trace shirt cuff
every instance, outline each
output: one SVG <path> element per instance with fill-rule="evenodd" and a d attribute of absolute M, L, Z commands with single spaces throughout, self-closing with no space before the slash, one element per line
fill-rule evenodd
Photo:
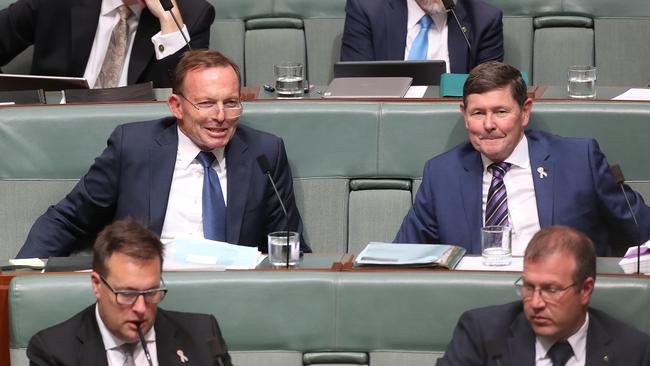
<path fill-rule="evenodd" d="M 159 32 L 153 36 L 152 36 L 151 40 L 154 46 L 157 61 L 175 53 L 187 45 L 180 31 L 177 31 L 173 33 L 164 34 L 164 35 Z M 183 25 L 182 30 L 183 33 L 189 42 L 191 38 L 187 30 L 186 25 Z"/>

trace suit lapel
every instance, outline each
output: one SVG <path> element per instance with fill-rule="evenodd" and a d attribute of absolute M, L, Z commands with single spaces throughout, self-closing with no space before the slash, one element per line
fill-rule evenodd
<path fill-rule="evenodd" d="M 180 361 L 176 351 L 181 349 L 185 354 L 187 350 L 181 342 L 183 340 L 177 338 L 177 331 L 168 320 L 165 311 L 159 308 L 154 326 L 156 331 L 156 346 L 159 366 L 176 366 L 180 364 Z M 191 355 L 187 354 L 191 364 L 192 360 Z"/>
<path fill-rule="evenodd" d="M 406 45 L 407 23 L 408 14 L 406 2 L 405 0 L 389 0 L 389 6 L 385 8 L 386 42 L 381 45 L 384 49 L 388 60 L 404 60 L 404 54 Z M 375 55 L 379 61 L 381 55 Z"/>
<path fill-rule="evenodd" d="M 524 365 L 535 365 L 535 335 L 531 328 L 522 311 L 513 322 L 510 327 L 510 333 L 507 342 L 508 349 L 506 353 L 508 356 L 508 362 L 503 365 L 513 365 L 511 366 Z"/>
<path fill-rule="evenodd" d="M 249 146 L 242 139 L 238 129 L 228 144 L 225 151 L 226 156 L 227 176 L 227 241 L 230 243 L 239 243 L 240 234 L 244 213 L 247 195 L 249 188 L 251 173 L 251 163 L 252 159 L 247 151 Z"/>
<path fill-rule="evenodd" d="M 480 242 L 480 229 L 482 226 L 482 211 L 481 206 L 482 184 L 482 179 L 483 169 L 479 153 L 469 146 L 473 150 L 464 154 L 462 158 L 462 162 L 464 170 L 459 177 L 458 185 L 461 189 L 461 193 L 466 220 L 470 233 L 471 253 L 481 253 Z"/>
<path fill-rule="evenodd" d="M 540 140 L 539 136 L 531 133 L 527 133 L 532 177 L 534 185 L 539 222 L 541 227 L 549 226 L 553 224 L 553 191 L 555 174 L 554 169 L 554 163 L 550 151 L 545 140 Z"/>
<path fill-rule="evenodd" d="M 178 144 L 178 140 L 177 123 L 171 123 L 155 138 L 153 146 L 149 151 L 148 164 L 149 174 L 150 180 L 149 185 L 150 189 L 149 204 L 149 228 L 157 234 L 161 233 L 166 211 L 176 159 Z"/>
<path fill-rule="evenodd" d="M 447 24 L 448 30 L 448 48 L 450 64 L 450 69 L 451 73 L 467 73 L 471 67 L 468 54 L 469 51 L 465 40 L 461 30 L 455 20 L 451 12 L 448 12 Z M 467 21 L 467 15 L 462 2 L 458 2 L 454 10 L 458 18 L 461 25 L 467 28 L 467 37 L 472 45 L 472 41 L 471 30 Z"/>
<path fill-rule="evenodd" d="M 76 338 L 79 343 L 79 351 L 77 354 L 77 365 L 80 366 L 89 365 L 108 366 L 108 362 L 104 345 L 102 340 L 100 331 L 95 316 L 95 305 L 86 308 L 84 312 Z"/>
<path fill-rule="evenodd" d="M 71 47 L 70 63 L 68 71 L 70 75 L 77 76 L 82 76 L 85 70 L 92 47 L 101 9 L 101 0 L 89 0 L 80 5 L 70 7 L 70 21 L 71 37 L 70 41 Z"/>
<path fill-rule="evenodd" d="M 586 356 L 586 365 L 608 365 L 610 361 L 617 362 L 612 357 L 610 350 L 609 344 L 611 340 L 607 330 L 601 323 L 597 315 L 590 311 L 589 323 L 587 333 Z"/>
<path fill-rule="evenodd" d="M 145 8 L 142 12 L 140 17 L 131 52 L 127 81 L 129 85 L 137 83 L 145 68 L 149 63 L 151 58 L 155 57 L 153 46 L 151 42 L 151 37 L 159 31 L 159 24 L 157 19 Z"/>

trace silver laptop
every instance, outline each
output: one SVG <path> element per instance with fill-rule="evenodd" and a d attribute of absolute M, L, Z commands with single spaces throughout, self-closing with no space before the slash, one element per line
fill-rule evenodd
<path fill-rule="evenodd" d="M 345 78 L 336 78 L 332 80 L 327 90 L 323 95 L 324 98 L 403 98 L 411 85 L 412 81 L 411 77 L 347 77 Z"/>

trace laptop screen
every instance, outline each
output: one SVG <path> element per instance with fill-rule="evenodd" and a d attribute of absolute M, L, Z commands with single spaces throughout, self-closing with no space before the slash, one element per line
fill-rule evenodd
<path fill-rule="evenodd" d="M 338 62 L 334 64 L 334 78 L 351 77 L 409 77 L 413 78 L 412 85 L 440 85 L 440 75 L 446 72 L 446 61 L 438 60 L 412 61 L 398 61 L 352 61 Z"/>

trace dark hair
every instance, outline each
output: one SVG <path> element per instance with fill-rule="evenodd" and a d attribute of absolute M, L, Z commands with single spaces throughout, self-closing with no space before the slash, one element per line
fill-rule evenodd
<path fill-rule="evenodd" d="M 115 252 L 134 258 L 141 260 L 150 260 L 158 258 L 162 269 L 164 250 L 163 245 L 157 236 L 136 220 L 132 218 L 125 218 L 127 219 L 118 220 L 107 226 L 100 232 L 95 241 L 93 251 L 93 270 L 103 276 L 108 276 L 109 268 L 106 267 L 106 260 L 112 256 Z"/>
<path fill-rule="evenodd" d="M 239 68 L 236 63 L 217 51 L 206 49 L 199 50 L 193 50 L 185 52 L 176 66 L 173 85 L 173 92 L 178 94 L 183 92 L 182 88 L 185 77 L 189 71 L 200 68 L 223 67 L 232 67 L 236 74 L 240 87 L 241 85 L 241 76 Z"/>
<path fill-rule="evenodd" d="M 527 98 L 527 88 L 519 70 L 514 67 L 504 63 L 496 61 L 489 61 L 475 67 L 470 73 L 464 84 L 463 91 L 463 103 L 467 106 L 467 97 L 471 94 L 480 94 L 509 86 L 514 100 L 518 103 L 519 107 L 522 108 Z"/>
<path fill-rule="evenodd" d="M 524 255 L 524 261 L 536 261 L 542 258 L 558 253 L 567 253 L 573 256 L 576 266 L 575 272 L 573 277 L 576 284 L 581 284 L 589 277 L 596 278 L 596 255 L 593 243 L 590 238 L 578 230 L 564 226 L 551 226 L 542 229 L 535 234 L 526 248 Z"/>

